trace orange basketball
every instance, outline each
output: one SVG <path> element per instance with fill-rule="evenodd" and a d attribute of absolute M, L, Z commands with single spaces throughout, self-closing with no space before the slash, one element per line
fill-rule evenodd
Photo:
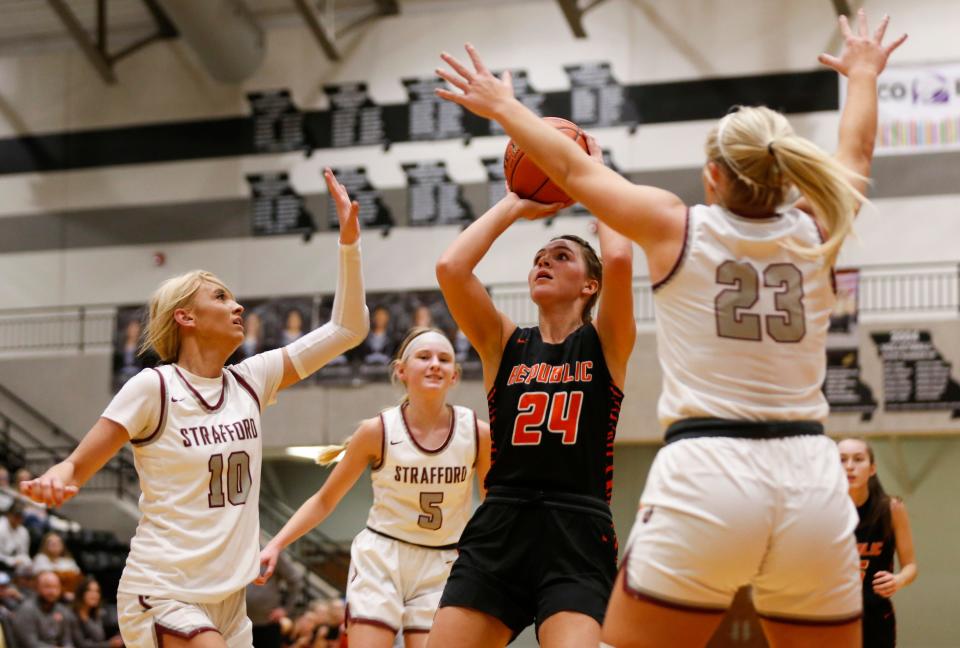
<path fill-rule="evenodd" d="M 524 153 L 511 139 L 508 143 L 504 156 L 504 170 L 508 187 L 520 197 L 547 204 L 559 202 L 568 206 L 574 202 L 562 189 L 551 181 Z M 582 129 L 574 123 L 565 119 L 556 117 L 544 117 L 543 120 L 573 140 L 586 152 L 588 151 L 586 136 Z"/>

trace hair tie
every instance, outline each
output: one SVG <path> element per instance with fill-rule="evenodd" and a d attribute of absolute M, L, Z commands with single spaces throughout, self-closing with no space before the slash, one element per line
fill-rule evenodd
<path fill-rule="evenodd" d="M 774 145 L 774 141 L 772 140 L 768 143 L 767 147 L 767 151 L 771 156 L 775 156 Z"/>

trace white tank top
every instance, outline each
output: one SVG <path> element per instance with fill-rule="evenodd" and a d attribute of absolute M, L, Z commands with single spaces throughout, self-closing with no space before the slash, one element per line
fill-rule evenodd
<path fill-rule="evenodd" d="M 794 207 L 769 218 L 742 218 L 718 205 L 689 208 L 684 250 L 674 270 L 654 287 L 658 352 L 663 374 L 663 386 L 657 413 L 663 427 L 681 419 L 701 417 L 756 421 L 823 421 L 830 411 L 821 389 L 825 374 L 825 342 L 835 297 L 831 272 L 822 259 L 809 260 L 782 246 L 788 240 L 802 246 L 818 245 L 821 239 L 812 217 Z"/>
<path fill-rule="evenodd" d="M 468 408 L 453 406 L 452 424 L 447 440 L 436 450 L 427 450 L 420 445 L 409 431 L 404 415 L 405 406 L 397 406 L 383 411 L 380 415 L 384 432 L 381 464 L 372 470 L 373 502 L 366 526 L 376 533 L 406 542 L 429 547 L 445 547 L 456 544 L 471 514 L 472 502 L 472 484 L 478 449 L 477 415 Z"/>
<path fill-rule="evenodd" d="M 261 466 L 261 398 L 269 403 L 275 395 L 277 376 L 250 376 L 251 361 L 224 370 L 220 379 L 196 377 L 171 364 L 143 371 L 145 375 L 154 372 L 160 377 L 144 375 L 138 379 L 151 378 L 152 390 L 159 390 L 159 414 L 141 435 L 128 428 L 134 447 L 134 457 L 142 491 L 139 506 L 142 514 L 119 586 L 119 591 L 172 598 L 188 602 L 215 603 L 243 588 L 258 575 L 259 537 L 258 508 Z M 129 414 L 121 407 L 122 398 L 116 398 L 103 416 L 125 424 Z M 252 385 L 270 384 L 267 389 L 255 389 Z"/>

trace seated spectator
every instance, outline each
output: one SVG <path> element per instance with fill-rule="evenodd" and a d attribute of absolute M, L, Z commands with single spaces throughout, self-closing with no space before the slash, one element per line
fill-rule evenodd
<path fill-rule="evenodd" d="M 68 619 L 68 624 L 71 638 L 75 648 L 121 648 L 124 644 L 119 634 L 107 639 L 103 618 L 103 612 L 101 608 L 101 587 L 95 578 L 89 576 L 82 579 L 76 590 L 71 614 Z"/>
<path fill-rule="evenodd" d="M 373 310 L 370 317 L 371 325 L 368 335 L 360 347 L 360 354 L 365 364 L 377 364 L 388 365 L 391 361 L 395 349 L 396 343 L 390 331 L 391 316 L 389 311 L 384 305 L 376 305 Z"/>
<path fill-rule="evenodd" d="M 46 571 L 52 571 L 56 573 L 64 586 L 71 594 L 67 598 L 72 598 L 72 592 L 82 577 L 81 570 L 67 550 L 61 537 L 57 533 L 49 532 L 41 539 L 39 550 L 33 560 L 34 572 L 38 573 Z"/>
<path fill-rule="evenodd" d="M 68 631 L 67 618 L 69 611 L 59 600 L 62 592 L 60 580 L 55 573 L 47 571 L 37 576 L 38 599 L 24 602 L 14 614 L 14 624 L 18 645 L 31 648 L 74 648 Z"/>
<path fill-rule="evenodd" d="M 31 565 L 29 556 L 30 538 L 29 533 L 23 525 L 23 504 L 18 500 L 12 503 L 0 521 L 0 568 L 12 571 L 22 565 Z"/>
<path fill-rule="evenodd" d="M 23 597 L 12 581 L 11 577 L 5 572 L 0 571 L 0 619 L 9 618 L 14 610 L 18 608 L 23 601 Z"/>
<path fill-rule="evenodd" d="M 10 475 L 8 470 L 4 466 L 0 466 L 0 511 L 6 511 L 14 501 L 15 495 L 10 484 Z"/>
<path fill-rule="evenodd" d="M 20 595 L 22 600 L 35 600 L 37 597 L 37 582 L 36 575 L 32 567 L 32 563 L 27 563 L 17 567 L 14 573 L 13 579 L 13 583 Z"/>

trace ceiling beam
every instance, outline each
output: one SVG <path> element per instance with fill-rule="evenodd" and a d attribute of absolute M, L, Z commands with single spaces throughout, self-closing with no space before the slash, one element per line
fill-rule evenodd
<path fill-rule="evenodd" d="M 47 0 L 49 5 L 57 15 L 73 39 L 104 81 L 109 84 L 115 84 L 117 80 L 108 57 L 93 41 L 87 33 L 81 23 L 64 0 Z"/>
<path fill-rule="evenodd" d="M 848 0 L 832 0 L 832 3 L 838 16 L 843 15 L 849 17 L 852 12 Z"/>
<path fill-rule="evenodd" d="M 560 7 L 573 33 L 576 38 L 586 38 L 587 36 L 582 20 L 584 15 L 589 11 L 604 2 L 606 0 L 593 0 L 581 8 L 580 4 L 578 0 L 557 0 Z"/>
<path fill-rule="evenodd" d="M 341 60 L 340 55 L 333 42 L 333 38 L 329 35 L 318 17 L 307 0 L 294 0 L 294 3 L 308 27 L 323 50 L 329 60 L 337 62 Z"/>
<path fill-rule="evenodd" d="M 380 15 L 399 15 L 400 11 L 400 8 L 398 0 L 375 0 L 378 7 Z"/>

